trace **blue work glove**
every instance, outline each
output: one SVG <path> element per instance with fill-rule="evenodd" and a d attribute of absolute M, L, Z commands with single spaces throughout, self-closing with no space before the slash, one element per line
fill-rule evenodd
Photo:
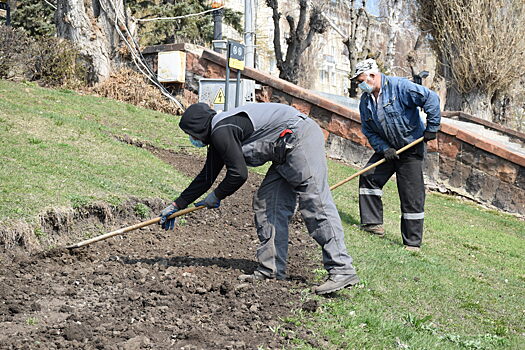
<path fill-rule="evenodd" d="M 174 229 L 175 221 L 176 223 L 176 218 L 168 219 L 168 217 L 179 210 L 175 204 L 176 203 L 173 203 L 169 205 L 169 206 L 162 210 L 159 216 L 161 217 L 159 224 L 162 228 L 166 230 L 170 230 Z"/>
<path fill-rule="evenodd" d="M 393 148 L 388 148 L 388 149 L 384 151 L 384 158 L 388 161 L 392 161 L 396 159 L 399 159 L 399 157 L 397 154 L 395 149 Z"/>
<path fill-rule="evenodd" d="M 425 131 L 424 134 L 424 142 L 427 142 L 436 139 L 437 135 L 437 133 L 435 132 Z"/>
<path fill-rule="evenodd" d="M 199 202 L 195 203 L 195 206 L 206 206 L 208 209 L 217 208 L 220 206 L 220 201 L 216 196 L 214 192 L 210 192 L 205 198 L 205 199 Z"/>

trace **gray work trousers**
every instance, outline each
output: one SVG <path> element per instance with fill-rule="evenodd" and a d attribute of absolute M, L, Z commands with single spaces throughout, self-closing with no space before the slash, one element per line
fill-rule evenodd
<path fill-rule="evenodd" d="M 340 217 L 332 198 L 327 179 L 327 165 L 324 149 L 324 137 L 320 128 L 313 120 L 308 118 L 297 125 L 291 143 L 295 146 L 287 155 L 285 163 L 278 165 L 272 164 L 254 198 L 253 204 L 255 215 L 255 222 L 260 244 L 257 250 L 257 257 L 259 264 L 258 270 L 267 276 L 274 278 L 285 278 L 288 253 L 288 244 L 289 236 L 288 227 L 296 206 L 297 200 L 299 201 L 299 209 L 309 233 L 322 248 L 323 263 L 326 270 L 331 274 L 355 274 L 351 256 L 347 252 L 344 240 L 344 233 Z"/>

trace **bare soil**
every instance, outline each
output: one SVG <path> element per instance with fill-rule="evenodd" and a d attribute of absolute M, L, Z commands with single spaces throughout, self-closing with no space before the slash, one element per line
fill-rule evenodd
<path fill-rule="evenodd" d="M 315 347 L 317 341 L 312 333 L 282 321 L 295 310 L 303 309 L 305 313 L 315 311 L 318 305 L 309 292 L 314 282 L 312 271 L 322 266 L 319 261 L 320 251 L 299 220 L 295 220 L 291 228 L 289 270 L 291 281 L 260 281 L 248 283 L 238 280 L 240 274 L 253 272 L 256 267 L 255 256 L 257 242 L 251 206 L 253 193 L 262 179 L 252 173 L 248 182 L 234 195 L 224 201 L 219 209 L 195 211 L 180 220 L 174 231 L 165 232 L 155 225 L 73 250 L 56 249 L 30 254 L 21 250 L 0 251 L 0 349 L 280 349 L 293 347 L 285 333 L 306 339 Z M 202 160 L 196 160 L 194 156 L 155 149 L 147 145 L 141 145 L 188 176 L 194 176 L 202 166 Z M 108 231 L 133 224 L 140 220 L 128 212 L 107 221 L 104 226 Z M 63 245 L 74 243 L 73 238 L 64 236 Z M 83 227 L 81 219 L 73 224 Z M 159 208 L 152 208 L 154 214 Z"/>

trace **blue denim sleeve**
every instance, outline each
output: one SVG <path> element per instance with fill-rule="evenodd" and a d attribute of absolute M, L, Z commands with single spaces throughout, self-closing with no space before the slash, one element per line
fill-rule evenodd
<path fill-rule="evenodd" d="M 406 79 L 400 81 L 401 88 L 400 90 L 403 94 L 403 102 L 409 106 L 417 106 L 423 109 L 427 116 L 426 130 L 432 132 L 437 132 L 439 129 L 441 117 L 439 96 L 433 91 L 421 85 L 412 82 Z"/>
<path fill-rule="evenodd" d="M 373 122 L 366 107 L 366 102 L 362 98 L 359 107 L 361 119 L 361 128 L 363 133 L 367 138 L 372 147 L 375 151 L 379 153 L 383 153 L 386 149 L 390 148 L 390 145 L 375 131 L 373 129 L 369 124 Z"/>

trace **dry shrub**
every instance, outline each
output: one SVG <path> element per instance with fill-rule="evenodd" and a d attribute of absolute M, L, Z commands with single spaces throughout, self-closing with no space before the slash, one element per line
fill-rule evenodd
<path fill-rule="evenodd" d="M 30 37 L 21 29 L 14 29 L 11 27 L 0 25 L 0 78 L 19 81 L 33 80 L 35 72 L 36 48 L 35 40 Z"/>
<path fill-rule="evenodd" d="M 63 86 L 73 88 L 83 86 L 87 83 L 86 76 L 87 69 L 79 51 L 72 42 L 60 38 L 51 37 L 40 39 L 37 46 L 38 54 L 35 65 L 37 74 L 36 72 L 35 78 L 43 85 L 53 87 Z"/>
<path fill-rule="evenodd" d="M 513 81 L 521 77 L 525 68 L 525 2 L 521 0 L 418 0 L 419 6 L 419 24 L 422 29 L 428 31 L 433 38 L 432 42 L 442 61 L 450 70 L 458 91 L 468 93 L 474 90 L 485 91 L 491 97 L 495 91 L 505 92 L 509 85 L 509 81 Z"/>
<path fill-rule="evenodd" d="M 89 89 L 89 92 L 94 93 L 100 96 L 110 98 L 142 107 L 170 114 L 177 114 L 178 108 L 175 104 L 170 101 L 155 87 L 149 83 L 143 75 L 129 68 L 124 68 L 112 74 L 109 78 L 93 87 Z"/>
<path fill-rule="evenodd" d="M 53 37 L 43 37 L 36 40 L 19 29 L 0 25 L 0 78 L 18 81 L 36 81 L 41 85 L 53 87 L 63 86 L 74 88 L 85 84 L 85 68 L 78 49 L 70 41 Z"/>

